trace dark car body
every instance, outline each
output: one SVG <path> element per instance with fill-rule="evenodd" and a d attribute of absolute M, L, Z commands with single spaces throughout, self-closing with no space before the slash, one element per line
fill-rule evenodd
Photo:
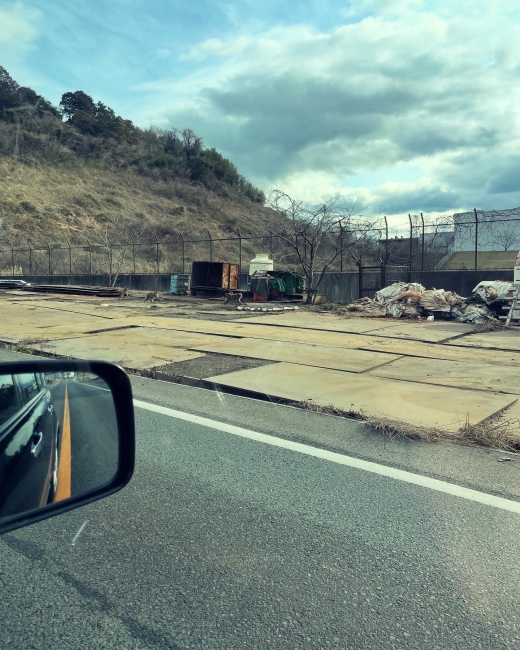
<path fill-rule="evenodd" d="M 54 500 L 57 490 L 60 435 L 60 424 L 52 402 L 52 396 L 46 385 L 45 376 L 39 372 L 18 374 L 0 375 L 0 516 L 8 516 L 36 509 Z"/>

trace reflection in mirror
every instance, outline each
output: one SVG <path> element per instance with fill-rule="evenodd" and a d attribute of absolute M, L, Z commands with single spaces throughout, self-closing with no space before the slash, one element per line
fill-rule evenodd
<path fill-rule="evenodd" d="M 111 391 L 103 379 L 91 373 L 70 371 L 53 373 L 0 374 L 0 518 L 16 515 L 89 492 L 111 481 L 116 473 L 118 465 L 118 425 Z"/>

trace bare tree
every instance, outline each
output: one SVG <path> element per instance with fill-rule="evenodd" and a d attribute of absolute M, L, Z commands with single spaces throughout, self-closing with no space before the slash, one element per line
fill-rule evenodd
<path fill-rule="evenodd" d="M 347 205 L 343 203 L 341 195 L 337 194 L 325 203 L 315 206 L 293 198 L 281 190 L 273 190 L 267 200 L 267 205 L 284 217 L 284 229 L 278 236 L 293 251 L 306 282 L 307 303 L 312 303 L 325 274 L 334 262 L 350 247 L 359 242 L 372 226 L 369 222 L 358 223 L 354 229 L 352 225 L 352 218 L 356 210 L 356 204 Z"/>
<path fill-rule="evenodd" d="M 492 236 L 492 241 L 496 246 L 500 246 L 501 250 L 506 251 L 513 249 L 517 249 L 520 245 L 520 223 L 516 220 L 511 222 L 498 222 L 494 224 L 494 228 L 496 231 Z"/>
<path fill-rule="evenodd" d="M 115 286 L 120 274 L 124 272 L 124 268 L 130 251 L 134 243 L 142 234 L 145 226 L 135 217 L 130 217 L 122 212 L 117 216 L 115 220 L 101 224 L 94 228 L 93 239 L 102 250 L 106 252 L 108 268 L 108 286 L 111 287 Z"/>

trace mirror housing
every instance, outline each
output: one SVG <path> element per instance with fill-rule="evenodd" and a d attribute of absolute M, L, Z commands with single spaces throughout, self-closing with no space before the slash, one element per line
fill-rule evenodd
<path fill-rule="evenodd" d="M 133 476 L 135 458 L 135 433 L 133 400 L 130 379 L 119 366 L 108 362 L 75 360 L 32 360 L 30 361 L 0 363 L 0 491 L 0 534 L 55 516 L 113 494 L 123 488 Z M 20 477 L 14 481 L 12 467 L 15 458 L 18 471 L 22 457 L 32 459 L 27 463 L 28 469 L 23 476 L 26 494 L 34 492 L 37 462 L 45 456 L 44 435 L 45 425 L 41 422 L 52 417 L 54 424 L 49 430 L 62 431 L 53 444 L 55 464 L 51 472 L 52 460 L 49 453 L 47 477 L 54 476 L 54 484 L 48 486 L 45 500 L 26 510 L 13 508 L 12 504 L 17 499 L 10 498 L 15 488 L 19 489 Z M 89 439 L 89 434 L 106 421 L 110 422 L 105 431 L 96 431 L 98 442 L 108 446 L 111 457 L 108 462 L 111 474 L 105 477 L 103 471 L 92 472 L 93 466 L 86 462 L 93 451 L 97 454 L 98 466 L 107 455 L 105 448 L 96 449 Z M 84 477 L 79 490 L 70 490 L 72 466 Z M 80 441 L 72 445 L 69 440 L 69 453 L 62 456 L 66 428 Z M 60 493 L 60 472 L 64 475 L 68 474 L 69 489 Z M 14 408 L 9 401 L 16 392 L 17 403 Z M 80 449 L 80 454 L 71 454 L 71 448 Z M 23 435 L 16 437 L 11 433 L 23 431 Z M 95 413 L 101 404 L 103 413 Z M 60 396 L 53 399 L 53 393 Z"/>

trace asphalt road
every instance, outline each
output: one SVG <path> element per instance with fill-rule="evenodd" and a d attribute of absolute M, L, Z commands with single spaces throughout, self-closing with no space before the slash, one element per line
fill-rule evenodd
<path fill-rule="evenodd" d="M 196 649 L 407 648 L 520 648 L 520 553 L 520 514 L 235 435 L 137 407 L 137 470 L 131 483 L 119 494 L 62 516 L 3 536 L 0 541 L 2 648 L 63 648 Z M 352 447 L 381 462 L 357 424 L 314 414 L 309 418 L 294 410 L 162 383 L 139 379 L 132 381 L 137 399 L 186 410 L 232 421 L 243 426 L 254 417 L 258 430 L 288 438 L 305 435 L 304 421 L 316 440 L 322 433 L 330 447 L 330 430 L 341 431 Z M 517 484 L 508 488 L 501 471 L 518 480 L 516 463 L 497 463 L 497 456 L 476 450 L 430 446 L 432 457 L 447 460 L 430 475 L 447 478 L 466 461 L 462 484 L 473 483 L 513 499 Z M 405 444 L 386 449 L 390 465 L 419 469 L 425 452 Z"/>
<path fill-rule="evenodd" d="M 105 383 L 99 380 L 87 382 L 71 379 L 62 379 L 49 387 L 52 395 L 54 405 L 63 429 L 64 419 L 64 399 L 66 386 L 70 418 L 71 476 L 71 494 L 75 496 L 96 488 L 112 479 L 117 469 L 118 455 L 118 437 L 116 417 L 111 394 Z"/>

